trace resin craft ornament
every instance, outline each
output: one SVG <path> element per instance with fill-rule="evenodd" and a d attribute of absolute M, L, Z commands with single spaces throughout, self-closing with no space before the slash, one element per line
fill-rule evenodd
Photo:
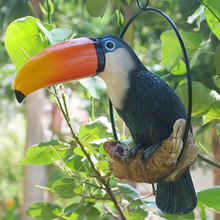
<path fill-rule="evenodd" d="M 111 102 L 128 127 L 135 143 L 135 145 L 122 154 L 123 160 L 121 160 L 122 165 L 128 163 L 123 173 L 134 173 L 134 167 L 139 177 L 136 177 L 132 174 L 133 181 L 139 181 L 141 176 L 146 175 L 150 180 L 143 179 L 146 182 L 157 182 L 156 199 L 157 206 L 163 211 L 170 214 L 185 214 L 191 212 L 196 206 L 197 202 L 196 195 L 190 174 L 189 167 L 195 161 L 197 150 L 193 140 L 190 142 L 186 139 L 192 139 L 192 134 L 187 135 L 190 127 L 191 106 L 188 107 L 188 114 L 182 102 L 173 89 L 163 80 L 149 71 L 141 62 L 133 50 L 122 38 L 130 23 L 139 15 L 148 11 L 158 12 L 166 18 L 174 29 L 180 41 L 187 67 L 187 73 L 189 78 L 189 65 L 187 56 L 184 45 L 177 29 L 169 17 L 159 10 L 151 8 L 147 8 L 148 0 L 145 7 L 141 7 L 138 0 L 138 4 L 141 10 L 131 18 L 123 30 L 121 36 L 105 35 L 94 38 L 79 38 L 67 41 L 57 44 L 45 49 L 34 56 L 23 66 L 16 76 L 14 84 L 14 89 L 18 102 L 22 102 L 25 97 L 34 91 L 47 86 L 91 76 L 97 75 L 105 81 Z M 186 120 L 186 128 L 181 143 L 182 135 L 182 131 L 178 141 L 174 141 L 175 138 L 172 133 L 176 134 L 178 131 L 175 124 L 180 118 Z M 162 161 L 171 161 L 165 173 L 162 168 L 153 167 L 151 160 L 160 161 L 161 157 L 166 159 Z M 129 161 L 146 165 L 146 169 L 139 168 L 136 166 L 129 166 Z M 112 110 L 110 104 L 111 116 L 115 138 L 117 140 L 116 132 L 114 128 Z M 191 105 L 191 90 L 190 86 L 191 80 L 189 80 L 189 105 Z M 165 143 L 173 142 L 168 148 Z M 105 149 L 111 155 L 111 150 Z M 155 176 L 150 179 L 150 175 Z"/>

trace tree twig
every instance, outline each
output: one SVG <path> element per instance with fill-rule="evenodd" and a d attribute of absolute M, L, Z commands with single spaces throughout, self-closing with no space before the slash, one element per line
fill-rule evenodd
<path fill-rule="evenodd" d="M 113 212 L 112 211 L 105 202 L 104 204 L 104 207 L 109 214 L 113 216 L 111 217 L 118 219 L 118 215 L 117 215 Z"/>
<path fill-rule="evenodd" d="M 64 110 L 62 105 L 59 99 L 55 86 L 53 86 L 55 94 L 55 97 L 63 115 L 67 123 L 73 137 L 75 141 L 77 146 L 80 147 L 85 156 L 88 160 L 92 169 L 93 169 L 96 174 L 96 178 L 105 186 L 104 189 L 109 195 L 111 200 L 114 204 L 119 214 L 121 220 L 127 220 L 127 217 L 126 217 L 124 212 L 123 212 L 122 208 L 117 201 L 111 189 L 109 182 L 105 180 L 105 179 L 95 167 L 91 159 L 89 154 L 86 151 L 84 147 L 79 140 L 75 133 L 73 129 L 70 121 L 65 110 L 68 112 L 68 109 L 66 105 Z M 65 99 L 62 100 L 65 102 Z"/>
<path fill-rule="evenodd" d="M 123 211 L 124 210 L 127 208 L 133 203 L 139 200 L 141 200 L 149 197 L 154 194 L 152 192 L 151 194 L 139 197 L 135 198 L 128 203 L 123 207 Z"/>
<path fill-rule="evenodd" d="M 212 161 L 206 158 L 200 154 L 199 153 L 197 157 L 201 160 L 207 163 L 220 169 L 220 164 Z"/>

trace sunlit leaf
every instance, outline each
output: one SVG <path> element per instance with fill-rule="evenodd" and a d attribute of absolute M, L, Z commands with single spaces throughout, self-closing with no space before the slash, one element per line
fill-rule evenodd
<path fill-rule="evenodd" d="M 109 2 L 109 0 L 88 0 L 86 4 L 86 7 L 87 11 L 91 17 L 103 17 L 103 16 L 105 13 L 107 9 Z"/>
<path fill-rule="evenodd" d="M 13 62 L 16 67 L 16 71 L 18 72 L 23 65 L 28 61 L 27 57 L 21 49 L 22 48 L 30 58 L 42 50 L 49 46 L 48 41 L 44 41 L 41 35 L 41 31 L 36 22 L 40 22 L 40 20 L 30 16 L 26 16 L 28 17 L 21 18 L 14 21 L 9 25 L 6 31 L 5 38 L 5 45 L 8 53 Z"/>
<path fill-rule="evenodd" d="M 40 1 L 39 4 L 41 10 L 43 14 L 47 15 L 47 12 L 44 7 L 41 3 Z"/>
<path fill-rule="evenodd" d="M 197 207 L 202 207 L 204 205 L 206 206 L 217 210 L 220 211 L 220 186 L 217 186 L 210 188 L 197 192 L 197 198 L 198 200 Z"/>
<path fill-rule="evenodd" d="M 191 24 L 196 20 L 204 13 L 205 7 L 206 6 L 201 5 L 190 17 L 189 15 L 187 22 Z"/>
<path fill-rule="evenodd" d="M 60 214 L 62 210 L 60 206 L 59 205 L 47 202 L 34 202 L 29 208 L 26 213 L 26 215 L 33 217 L 36 217 L 37 220 L 46 220 L 44 219 L 50 220 L 54 219 L 60 216 Z"/>
<path fill-rule="evenodd" d="M 69 145 L 61 142 L 57 140 L 50 140 L 52 141 L 44 142 L 43 142 L 37 145 L 31 146 L 33 147 L 28 148 L 26 155 L 26 157 L 22 163 L 23 164 L 50 164 L 55 162 L 51 159 L 54 158 L 52 159 L 57 160 L 61 159 L 59 157 L 64 158 L 66 153 L 66 151 L 62 149 L 67 149 L 71 146 Z M 59 151 L 56 153 L 54 150 Z M 58 157 L 57 153 L 59 154 L 59 156 Z M 61 149 L 61 151 L 58 150 Z"/>
<path fill-rule="evenodd" d="M 82 157 L 85 157 L 85 155 L 81 148 L 82 147 L 77 147 L 74 149 L 74 153 Z M 90 151 L 87 149 L 85 149 L 85 152 L 89 155 L 91 156 L 91 151 Z"/>
<path fill-rule="evenodd" d="M 183 55 L 181 47 L 177 38 L 174 32 L 175 31 L 166 31 L 161 35 L 162 47 L 162 56 L 163 58 L 161 64 L 165 66 L 166 67 L 168 71 L 170 71 L 180 63 L 180 61 L 183 57 Z M 201 35 L 194 33 L 181 31 L 180 33 L 182 37 L 190 60 L 193 58 L 192 63 L 193 64 L 195 64 L 195 61 L 197 57 L 198 56 L 194 57 L 193 56 L 198 49 L 198 48 L 202 41 L 202 39 Z M 182 69 L 181 72 L 183 72 Z"/>
<path fill-rule="evenodd" d="M 124 18 L 122 13 L 118 10 L 114 11 L 116 12 L 117 19 L 117 23 L 119 26 L 120 28 L 122 26 L 124 22 Z"/>
<path fill-rule="evenodd" d="M 211 92 L 206 86 L 199 82 L 193 81 L 192 84 L 192 117 L 200 117 L 204 115 L 208 112 L 211 107 L 213 103 L 213 98 L 211 94 Z M 186 83 L 184 83 L 177 87 L 177 89 L 175 90 L 178 96 L 179 96 L 186 108 L 187 110 L 188 108 L 188 87 Z"/>
<path fill-rule="evenodd" d="M 213 98 L 213 104 L 210 109 L 204 116 L 205 117 L 203 121 L 203 124 L 205 124 L 213 120 L 214 119 L 220 119 L 220 96 L 217 92 L 213 90 L 212 92 L 211 90 L 211 94 Z"/>
<path fill-rule="evenodd" d="M 189 15 L 187 22 L 191 24 L 196 20 L 197 28 L 194 28 L 194 31 L 199 31 L 201 22 L 204 20 L 205 20 L 205 6 L 201 5 L 190 17 Z"/>
<path fill-rule="evenodd" d="M 206 0 L 204 0 L 204 2 L 207 6 L 208 4 L 209 9 L 206 6 L 205 16 L 206 14 L 206 20 L 209 26 L 212 31 L 220 41 L 220 21 L 219 23 L 220 15 L 220 1 Z M 210 12 L 209 8 L 210 9 L 212 10 Z"/>
<path fill-rule="evenodd" d="M 63 28 L 59 28 L 53 29 L 50 31 L 43 25 L 39 22 L 37 22 L 38 27 L 42 30 L 49 40 L 52 45 L 53 43 L 53 45 L 64 41 L 67 37 L 71 35 L 72 31 L 71 29 Z"/>
<path fill-rule="evenodd" d="M 80 137 L 88 142 L 90 142 L 97 139 L 101 139 L 106 138 L 113 137 L 112 130 L 110 122 L 108 122 L 107 118 L 102 116 L 93 121 L 92 122 L 80 127 L 79 136 Z"/>
<path fill-rule="evenodd" d="M 106 89 L 106 86 L 103 80 L 102 80 L 98 77 L 89 77 L 91 78 L 87 78 L 79 80 L 79 81 L 88 91 L 90 95 L 94 98 L 99 100 L 101 96 Z"/>

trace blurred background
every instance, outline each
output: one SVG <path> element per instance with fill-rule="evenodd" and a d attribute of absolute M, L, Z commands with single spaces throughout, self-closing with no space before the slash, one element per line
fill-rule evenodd
<path fill-rule="evenodd" d="M 31 203 L 41 200 L 53 201 L 53 196 L 34 185 L 50 186 L 50 182 L 60 175 L 53 166 L 21 165 L 27 148 L 42 141 L 67 135 L 69 131 L 64 121 L 61 113 L 55 102 L 44 89 L 34 93 L 28 97 L 25 103 L 17 105 L 13 90 L 13 81 L 15 77 L 15 68 L 10 59 L 4 46 L 4 37 L 7 26 L 14 20 L 32 14 L 27 0 L 0 0 L 0 116 L 0 220 L 28 219 L 24 214 Z M 54 10 L 52 17 L 52 23 L 59 27 L 72 29 L 75 37 L 89 36 L 91 37 L 106 34 L 112 34 L 119 35 L 120 29 L 117 24 L 116 7 L 115 1 L 110 1 L 107 12 L 102 18 L 92 18 L 88 13 L 85 7 L 86 0 L 53 0 Z M 160 65 L 162 57 L 160 36 L 163 31 L 170 29 L 169 25 L 159 16 L 151 13 L 142 15 L 138 20 L 133 23 L 126 34 L 125 39 L 131 45 L 145 65 L 153 72 L 161 76 L 166 75 L 166 80 L 174 89 L 184 77 L 167 73 Z M 88 123 L 91 113 L 91 98 L 83 85 L 78 82 L 65 84 L 68 104 L 70 110 L 72 122 L 76 132 L 80 124 Z M 150 5 L 166 12 L 176 24 L 179 29 L 192 32 L 197 27 L 196 23 L 191 24 L 187 23 L 187 19 L 199 7 L 200 2 L 196 0 L 151 0 Z M 202 126 L 202 117 L 192 118 L 192 121 L 197 145 L 201 143 L 212 155 L 216 155 L 216 160 L 220 160 L 219 140 L 212 122 Z M 201 82 L 210 89 L 219 90 L 215 85 L 212 78 L 215 73 L 215 68 L 212 55 L 200 52 L 196 65 L 192 68 L 192 76 L 193 80 Z M 216 185 L 220 185 L 220 171 L 198 160 L 192 169 L 192 177 L 197 191 Z M 109 117 L 108 108 L 108 96 L 104 90 L 99 100 L 93 100 L 95 105 L 95 117 L 104 116 Z M 132 0 L 129 6 L 126 0 L 121 0 L 121 9 L 125 22 L 137 11 L 136 1 Z M 39 9 L 39 3 L 45 4 L 44 0 L 32 0 L 31 2 L 41 20 L 47 22 L 47 16 Z M 210 38 L 210 29 L 204 20 L 199 31 L 205 41 Z M 215 49 L 218 42 L 217 38 L 212 34 L 211 42 L 206 48 L 211 51 Z M 121 134 L 125 126 L 116 115 Z M 145 189 L 141 184 L 136 187 L 144 194 Z M 215 219 L 220 219 L 216 214 Z"/>

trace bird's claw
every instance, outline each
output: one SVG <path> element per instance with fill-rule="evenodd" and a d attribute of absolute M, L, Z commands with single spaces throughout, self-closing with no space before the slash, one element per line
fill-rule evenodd
<path fill-rule="evenodd" d="M 136 145 L 131 147 L 130 148 L 126 153 L 125 157 L 125 161 L 128 157 L 133 156 L 134 156 L 141 147 L 140 145 Z"/>
<path fill-rule="evenodd" d="M 142 157 L 142 161 L 145 162 L 146 162 L 147 159 L 161 146 L 161 143 L 155 145 L 153 145 L 149 147 L 145 150 L 144 151 Z"/>

